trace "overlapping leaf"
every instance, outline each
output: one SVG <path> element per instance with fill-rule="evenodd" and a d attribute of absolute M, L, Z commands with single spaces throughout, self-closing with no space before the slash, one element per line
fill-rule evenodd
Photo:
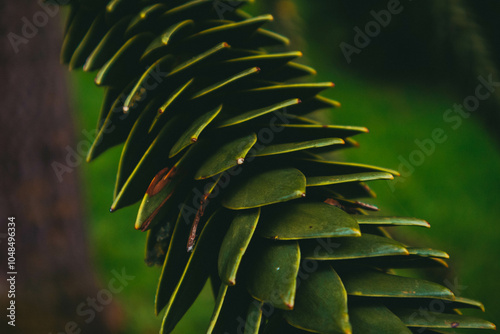
<path fill-rule="evenodd" d="M 267 52 L 264 47 L 288 45 L 287 38 L 262 28 L 273 17 L 269 15 L 253 17 L 237 8 L 248 1 L 216 0 L 173 0 L 169 1 L 131 0 L 94 1 L 72 0 L 60 60 L 71 68 L 97 72 L 95 83 L 106 87 L 106 94 L 98 117 L 96 137 L 88 156 L 90 162 L 111 147 L 124 143 L 111 211 L 142 200 L 135 227 L 147 232 L 146 261 L 150 264 L 164 264 L 156 295 L 156 313 L 166 309 L 161 333 L 170 333 L 194 301 L 206 282 L 210 279 L 216 299 L 213 315 L 207 327 L 207 333 L 242 332 L 246 334 L 271 333 L 407 333 L 424 328 L 437 332 L 453 328 L 494 328 L 490 322 L 457 315 L 456 308 L 484 308 L 480 303 L 456 296 L 447 288 L 428 281 L 395 275 L 391 269 L 444 265 L 448 255 L 442 251 L 405 245 L 393 239 L 383 228 L 387 226 L 430 226 L 426 221 L 414 218 L 367 215 L 365 211 L 377 211 L 373 205 L 357 201 L 361 197 L 375 197 L 365 182 L 391 179 L 398 175 L 396 171 L 367 165 L 327 160 L 323 157 L 334 151 L 359 145 L 351 137 L 369 131 L 363 127 L 320 124 L 306 115 L 321 109 L 340 107 L 340 102 L 317 95 L 334 84 L 292 81 L 317 72 L 313 69 L 293 61 L 302 56 L 300 52 Z M 432 314 L 432 318 L 418 316 L 418 310 L 433 301 L 441 301 L 445 305 L 443 313 Z"/>

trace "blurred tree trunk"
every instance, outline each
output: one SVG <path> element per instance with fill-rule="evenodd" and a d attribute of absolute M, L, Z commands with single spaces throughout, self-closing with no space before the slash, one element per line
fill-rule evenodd
<path fill-rule="evenodd" d="M 51 17 L 36 0 L 7 1 L 0 0 L 0 28 L 2 38 L 0 44 L 0 81 L 2 96 L 2 110 L 0 114 L 0 138 L 2 158 L 0 162 L 0 247 L 1 255 L 0 278 L 2 287 L 6 287 L 7 259 L 7 217 L 16 216 L 16 333 L 104 333 L 117 332 L 115 317 L 120 311 L 115 304 L 106 305 L 92 320 L 77 313 L 77 307 L 82 303 L 87 304 L 87 298 L 95 298 L 99 289 L 88 257 L 77 172 L 66 173 L 60 182 L 51 165 L 55 160 L 64 164 L 66 157 L 65 146 L 75 147 L 71 115 L 68 105 L 64 68 L 58 63 L 61 44 L 60 13 Z M 3 310 L 0 331 L 6 334 L 7 320 L 6 315 L 7 291 L 2 288 L 0 299 Z"/>

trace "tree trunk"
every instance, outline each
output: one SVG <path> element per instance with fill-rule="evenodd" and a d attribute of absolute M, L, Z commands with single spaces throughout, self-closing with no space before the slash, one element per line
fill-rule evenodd
<path fill-rule="evenodd" d="M 2 38 L 0 44 L 0 81 L 3 102 L 0 114 L 0 138 L 2 157 L 0 161 L 0 278 L 2 287 L 10 287 L 6 282 L 9 270 L 7 266 L 7 229 L 8 217 L 15 217 L 16 277 L 15 291 L 16 333 L 108 333 L 120 331 L 116 326 L 117 307 L 113 304 L 105 306 L 102 311 L 95 312 L 95 318 L 80 316 L 76 308 L 83 302 L 86 306 L 89 298 L 95 298 L 100 291 L 88 256 L 77 172 L 66 173 L 61 181 L 52 167 L 53 162 L 64 162 L 66 158 L 65 146 L 75 147 L 71 114 L 68 105 L 64 68 L 58 62 L 61 43 L 60 13 L 47 12 L 39 1 L 25 0 L 12 1 L 0 0 L 0 28 Z M 2 312 L 0 332 L 9 334 L 13 328 L 7 324 L 8 319 L 5 315 L 8 299 L 6 290 L 2 288 L 0 297 Z M 62 12 L 56 7 L 50 7 L 54 11 Z"/>

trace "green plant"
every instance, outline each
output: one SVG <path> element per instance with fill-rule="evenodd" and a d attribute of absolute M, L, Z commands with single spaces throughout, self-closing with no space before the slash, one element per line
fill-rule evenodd
<path fill-rule="evenodd" d="M 308 331 L 323 333 L 403 333 L 440 332 L 450 328 L 495 328 L 489 321 L 458 315 L 456 308 L 483 308 L 479 302 L 457 297 L 446 287 L 420 279 L 397 275 L 397 269 L 442 266 L 448 255 L 441 251 L 406 246 L 392 239 L 384 226 L 428 226 L 427 222 L 415 218 L 385 217 L 367 214 L 378 209 L 355 199 L 375 195 L 364 182 L 392 178 L 398 173 L 384 168 L 326 160 L 330 152 L 358 145 L 351 137 L 368 131 L 361 127 L 323 125 L 303 116 L 317 110 L 339 106 L 338 102 L 318 96 L 321 91 L 332 87 L 333 83 L 287 83 L 314 73 L 314 69 L 292 62 L 301 52 L 266 52 L 261 48 L 286 45 L 288 39 L 261 28 L 272 16 L 251 17 L 237 8 L 246 1 L 145 1 L 122 0 L 109 2 L 106 6 L 99 1 L 72 1 L 61 57 L 62 62 L 88 71 L 99 70 L 95 82 L 107 89 L 99 119 L 97 136 L 87 159 L 92 160 L 111 147 L 125 142 L 118 170 L 112 211 L 142 200 L 135 226 L 147 234 L 146 262 L 163 266 L 157 292 L 155 309 L 158 314 L 165 308 L 162 332 L 169 333 L 191 305 L 207 281 L 211 282 L 216 300 L 214 315 L 208 327 L 212 333 L 298 333 Z M 441 313 L 421 313 L 436 303 L 442 306 Z"/>

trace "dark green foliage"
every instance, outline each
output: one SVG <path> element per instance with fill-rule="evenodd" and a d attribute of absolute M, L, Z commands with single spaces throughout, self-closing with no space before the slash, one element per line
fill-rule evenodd
<path fill-rule="evenodd" d="M 72 9 L 61 56 L 63 62 L 89 71 L 98 69 L 96 84 L 108 87 L 98 123 L 99 134 L 88 156 L 90 161 L 111 147 L 124 143 L 118 172 L 112 211 L 142 200 L 134 227 L 148 233 L 146 259 L 148 263 L 163 265 L 156 298 L 156 313 L 166 309 L 161 333 L 170 333 L 189 308 L 207 281 L 211 281 L 216 301 L 213 317 L 207 327 L 209 333 L 285 333 L 310 331 L 321 333 L 409 333 L 416 328 L 495 328 L 490 322 L 458 315 L 456 307 L 482 307 L 480 303 L 456 298 L 448 288 L 421 279 L 398 276 L 394 269 L 444 265 L 447 253 L 409 247 L 392 239 L 383 226 L 428 226 L 427 222 L 412 218 L 372 216 L 366 213 L 377 209 L 356 199 L 375 195 L 364 182 L 392 178 L 398 173 L 384 168 L 325 160 L 324 154 L 357 145 L 350 137 L 367 131 L 361 127 L 321 125 L 303 116 L 316 110 L 339 106 L 338 102 L 318 96 L 321 91 L 333 87 L 331 83 L 304 83 L 296 79 L 315 72 L 311 68 L 292 62 L 301 52 L 271 53 L 262 48 L 287 45 L 287 38 L 260 28 L 273 17 L 267 15 L 253 18 L 238 8 L 244 1 L 153 1 L 113 0 L 105 6 L 99 1 L 71 1 Z M 421 318 L 419 308 L 437 301 L 455 305 L 430 319 Z"/>

